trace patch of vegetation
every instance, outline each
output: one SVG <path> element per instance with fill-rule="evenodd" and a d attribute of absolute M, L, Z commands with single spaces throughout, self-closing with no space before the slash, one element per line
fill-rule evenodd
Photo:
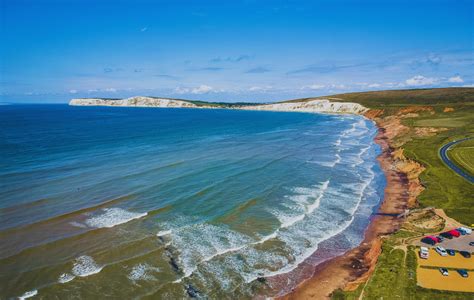
<path fill-rule="evenodd" d="M 465 172 L 474 176 L 474 139 L 470 139 L 455 145 L 448 151 L 448 155 L 451 160 L 458 166 L 464 170 Z"/>
<path fill-rule="evenodd" d="M 424 235 L 428 233 L 439 232 L 445 228 L 445 223 L 444 219 L 439 216 L 432 210 L 420 210 L 418 211 L 412 211 L 405 222 L 402 224 L 402 228 L 410 232 L 414 236 Z"/>

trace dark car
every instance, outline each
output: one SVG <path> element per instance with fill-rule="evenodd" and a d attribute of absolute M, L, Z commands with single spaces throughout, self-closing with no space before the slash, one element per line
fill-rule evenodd
<path fill-rule="evenodd" d="M 471 254 L 467 251 L 461 251 L 459 252 L 463 257 L 468 258 L 472 257 L 471 256 Z"/>
<path fill-rule="evenodd" d="M 447 250 L 448 255 L 453 256 L 455 255 L 455 250 L 451 249 L 447 249 L 446 252 Z"/>
<path fill-rule="evenodd" d="M 467 278 L 469 276 L 467 271 L 464 269 L 458 269 L 457 271 L 462 277 Z"/>
<path fill-rule="evenodd" d="M 440 242 L 444 241 L 444 238 L 441 236 L 437 236 L 435 237 L 439 240 L 437 241 Z"/>
<path fill-rule="evenodd" d="M 471 246 L 474 246 L 474 242 L 469 242 L 470 247 Z"/>
<path fill-rule="evenodd" d="M 436 241 L 435 237 L 425 237 L 421 239 L 422 242 L 430 245 L 435 245 L 437 243 L 437 239 Z"/>
<path fill-rule="evenodd" d="M 453 239 L 453 235 L 449 232 L 444 232 L 439 235 L 445 238 L 452 239 Z"/>

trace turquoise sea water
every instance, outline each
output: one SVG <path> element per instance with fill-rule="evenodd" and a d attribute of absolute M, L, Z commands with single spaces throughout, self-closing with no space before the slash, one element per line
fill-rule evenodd
<path fill-rule="evenodd" d="M 114 298 L 249 298 L 258 295 L 276 295 L 283 287 L 275 285 L 272 278 L 293 274 L 284 288 L 289 289 L 302 278 L 297 271 L 322 242 L 335 238 L 338 251 L 358 245 L 371 214 L 381 199 L 385 181 L 376 159 L 380 148 L 372 141 L 377 131 L 373 123 L 359 116 L 225 110 L 72 107 L 64 105 L 0 106 L 0 298 L 35 295 L 50 298 L 95 298 L 99 296 Z"/>

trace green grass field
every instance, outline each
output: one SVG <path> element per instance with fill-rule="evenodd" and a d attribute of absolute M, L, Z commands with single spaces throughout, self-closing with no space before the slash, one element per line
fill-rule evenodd
<path fill-rule="evenodd" d="M 468 140 L 461 143 L 453 146 L 448 152 L 449 158 L 454 162 L 461 168 L 469 174 L 474 176 L 474 139 L 472 140 Z"/>

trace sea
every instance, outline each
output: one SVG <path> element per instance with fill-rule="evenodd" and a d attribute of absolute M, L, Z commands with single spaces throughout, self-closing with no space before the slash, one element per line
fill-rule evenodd
<path fill-rule="evenodd" d="M 371 218 L 383 198 L 385 178 L 376 159 L 381 150 L 374 140 L 377 130 L 375 124 L 361 116 L 217 109 L 87 107 L 62 105 L 2 105 L 0 109 L 0 298 L 110 299 L 248 299 L 281 295 L 309 276 L 308 272 L 299 272 L 325 242 L 325 259 L 358 245 Z"/>

